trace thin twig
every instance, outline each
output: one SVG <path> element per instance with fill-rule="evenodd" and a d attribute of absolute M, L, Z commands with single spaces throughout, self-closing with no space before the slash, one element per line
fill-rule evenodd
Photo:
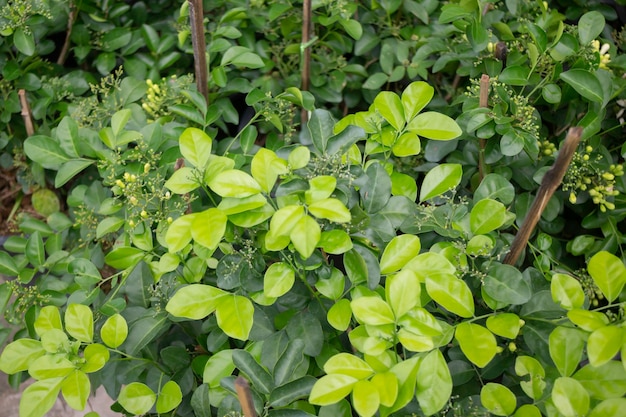
<path fill-rule="evenodd" d="M 239 401 L 241 405 L 244 417 L 257 417 L 257 414 L 255 410 L 251 392 L 250 387 L 248 382 L 244 377 L 238 376 L 235 381 L 235 389 L 237 393 Z"/>
<path fill-rule="evenodd" d="M 560 185 L 567 170 L 580 141 L 583 129 L 579 126 L 570 128 L 554 164 L 544 176 L 536 196 L 520 229 L 513 241 L 509 252 L 504 259 L 504 264 L 514 265 L 525 248 L 529 239 L 550 199 Z"/>
<path fill-rule="evenodd" d="M 479 84 L 480 88 L 479 93 L 479 106 L 482 108 L 488 108 L 489 88 L 489 84 L 490 78 L 487 74 L 483 74 L 480 80 Z M 487 172 L 487 167 L 485 161 L 485 157 L 486 139 L 482 138 L 479 141 L 480 150 L 479 148 L 479 175 L 481 180 L 484 178 Z"/>
<path fill-rule="evenodd" d="M 206 44 L 204 32 L 203 15 L 203 0 L 188 0 L 189 4 L 189 9 L 192 38 L 192 42 L 194 57 L 194 63 L 196 82 L 198 90 L 203 96 L 209 105 L 208 86 L 208 73 L 206 55 Z"/>
<path fill-rule="evenodd" d="M 303 12 L 301 50 L 302 56 L 301 79 L 301 91 L 308 91 L 310 84 L 310 71 L 311 49 L 309 44 L 311 37 L 312 30 L 311 9 L 311 0 L 303 0 Z M 301 112 L 301 123 L 303 127 L 308 122 L 308 111 L 303 108 Z"/>
<path fill-rule="evenodd" d="M 21 108 L 21 114 L 24 120 L 27 136 L 31 136 L 34 135 L 35 131 L 32 119 L 32 113 L 26 96 L 26 92 L 24 89 L 20 89 L 18 92 Z"/>
<path fill-rule="evenodd" d="M 78 11 L 73 1 L 70 1 L 69 6 L 69 13 L 67 27 L 66 36 L 63 44 L 62 49 L 57 60 L 57 65 L 64 65 L 68 55 L 73 28 L 77 15 Z"/>

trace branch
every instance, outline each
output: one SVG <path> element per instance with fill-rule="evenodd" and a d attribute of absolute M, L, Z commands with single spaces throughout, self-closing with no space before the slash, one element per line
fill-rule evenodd
<path fill-rule="evenodd" d="M 203 4 L 202 0 L 188 0 L 189 4 L 189 9 L 192 38 L 192 42 L 194 57 L 194 63 L 196 82 L 198 90 L 203 96 L 209 105 L 208 88 L 208 75 L 206 55 L 206 45 L 204 32 L 203 15 Z"/>
<path fill-rule="evenodd" d="M 544 176 L 536 196 L 520 229 L 512 243 L 511 248 L 504 260 L 504 264 L 514 265 L 525 248 L 532 233 L 550 199 L 560 185 L 567 170 L 580 141 L 583 129 L 580 127 L 574 127 L 569 129 L 568 133 L 554 164 Z"/>
<path fill-rule="evenodd" d="M 34 135 L 35 131 L 32 119 L 32 113 L 26 96 L 26 92 L 24 89 L 20 89 L 18 92 L 21 108 L 21 114 L 24 120 L 27 136 L 31 136 Z"/>
<path fill-rule="evenodd" d="M 235 381 L 235 389 L 237 393 L 239 401 L 241 405 L 244 417 L 257 417 L 257 415 L 254 406 L 249 384 L 247 380 L 240 376 L 238 376 Z"/>
<path fill-rule="evenodd" d="M 480 80 L 479 88 L 479 106 L 483 108 L 488 108 L 489 88 L 489 84 L 490 78 L 487 74 L 483 74 Z M 479 141 L 480 150 L 479 148 L 479 161 L 478 166 L 479 170 L 479 174 L 481 181 L 487 173 L 487 167 L 485 163 L 485 157 L 486 139 L 481 138 Z"/>
<path fill-rule="evenodd" d="M 64 65 L 68 55 L 72 32 L 74 23 L 76 19 L 78 11 L 73 2 L 70 2 L 69 7 L 69 12 L 66 35 L 62 49 L 57 60 L 57 65 Z"/>
<path fill-rule="evenodd" d="M 312 29 L 311 10 L 311 0 L 303 0 L 303 7 L 302 35 L 301 46 L 302 59 L 301 76 L 301 91 L 308 91 L 310 82 L 310 66 L 311 54 L 310 41 Z M 306 109 L 302 109 L 301 114 L 301 125 L 304 126 L 308 120 L 308 112 Z"/>

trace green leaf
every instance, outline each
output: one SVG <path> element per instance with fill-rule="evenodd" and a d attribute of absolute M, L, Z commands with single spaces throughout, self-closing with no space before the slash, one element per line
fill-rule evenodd
<path fill-rule="evenodd" d="M 62 354 L 58 354 L 54 355 L 45 355 L 38 358 L 31 363 L 28 370 L 30 375 L 37 380 L 41 380 L 53 378 L 64 377 L 70 374 L 76 368 L 74 364 Z"/>
<path fill-rule="evenodd" d="M 476 235 L 485 234 L 491 231 L 495 230 L 504 225 L 507 219 L 506 207 L 501 203 L 497 201 L 489 199 L 484 199 L 475 204 L 470 213 L 470 226 L 472 233 Z"/>
<path fill-rule="evenodd" d="M 324 372 L 328 374 L 339 374 L 351 376 L 359 380 L 365 379 L 371 376 L 375 372 L 368 363 L 356 356 L 348 353 L 339 353 L 330 357 L 323 366 Z"/>
<path fill-rule="evenodd" d="M 145 256 L 145 252 L 142 250 L 134 247 L 126 246 L 121 246 L 114 249 L 105 256 L 105 262 L 112 267 L 118 269 L 126 269 L 131 267 L 135 265 Z"/>
<path fill-rule="evenodd" d="M 519 334 L 521 323 L 521 319 L 515 313 L 500 313 L 496 315 L 488 317 L 486 323 L 486 327 L 493 333 L 499 336 L 511 339 L 515 339 Z"/>
<path fill-rule="evenodd" d="M 431 100 L 434 94 L 434 88 L 427 83 L 422 81 L 416 81 L 408 85 L 403 92 L 401 99 L 404 110 L 404 114 L 407 122 L 410 122 Z"/>
<path fill-rule="evenodd" d="M 540 363 L 534 358 L 527 356 L 517 356 L 515 363 L 515 373 L 519 376 L 531 375 L 530 381 L 521 381 L 520 386 L 522 389 L 530 398 L 537 399 L 541 398 L 546 384 L 544 380 L 545 376 L 545 371 Z"/>
<path fill-rule="evenodd" d="M 586 415 L 589 410 L 590 404 L 590 399 L 588 393 L 579 381 L 568 377 L 560 377 L 555 380 L 552 390 L 552 401 L 559 412 L 565 417 L 574 417 Z"/>
<path fill-rule="evenodd" d="M 267 199 L 261 194 L 257 194 L 243 198 L 223 198 L 217 208 L 228 216 L 246 212 L 264 207 L 267 203 Z"/>
<path fill-rule="evenodd" d="M 381 257 L 380 264 L 381 274 L 387 274 L 398 271 L 402 268 L 412 259 L 419 254 L 421 247 L 420 241 L 418 237 L 414 235 L 404 234 L 393 238 L 386 246 Z"/>
<path fill-rule="evenodd" d="M 54 406 L 61 388 L 63 378 L 51 378 L 35 382 L 26 388 L 21 395 L 19 407 L 19 417 L 42 417 Z"/>
<path fill-rule="evenodd" d="M 563 376 L 569 376 L 573 374 L 582 358 L 584 346 L 584 340 L 580 331 L 576 329 L 559 326 L 554 329 L 550 334 L 549 339 L 549 353 L 559 372 Z"/>
<path fill-rule="evenodd" d="M 399 173 L 394 171 L 391 176 L 392 185 L 392 189 L 391 191 L 393 196 L 402 196 L 408 199 L 413 203 L 417 198 L 417 185 L 415 179 L 410 176 L 406 174 Z"/>
<path fill-rule="evenodd" d="M 114 136 L 118 137 L 128 122 L 132 114 L 131 109 L 123 109 L 118 111 L 111 116 L 111 128 Z"/>
<path fill-rule="evenodd" d="M 283 407 L 293 403 L 298 400 L 308 397 L 311 392 L 314 385 L 317 380 L 308 375 L 289 382 L 274 389 L 270 395 L 269 400 L 269 405 L 273 407 Z"/>
<path fill-rule="evenodd" d="M 401 135 L 394 143 L 392 147 L 392 151 L 395 156 L 402 157 L 417 155 L 421 150 L 421 143 L 419 137 L 415 133 L 411 132 L 406 132 Z"/>
<path fill-rule="evenodd" d="M 17 276 L 20 272 L 15 262 L 11 256 L 7 253 L 3 251 L 0 251 L 0 273 L 9 276 Z"/>
<path fill-rule="evenodd" d="M 93 340 L 93 328 L 94 326 L 92 310 L 88 306 L 81 304 L 69 304 L 65 313 L 64 320 L 67 333 L 79 341 L 86 343 L 91 343 Z"/>
<path fill-rule="evenodd" d="M 205 169 L 211 156 L 212 144 L 212 138 L 203 131 L 197 128 L 190 127 L 190 128 L 185 129 L 179 138 L 180 151 L 183 156 L 188 161 L 195 167 L 201 170 Z"/>
<path fill-rule="evenodd" d="M 304 341 L 301 339 L 296 339 L 288 342 L 287 347 L 278 358 L 272 372 L 274 380 L 275 386 L 280 386 L 293 381 L 297 378 L 294 371 L 299 368 L 308 364 L 308 359 L 304 355 Z"/>
<path fill-rule="evenodd" d="M 192 226 L 197 214 L 193 213 L 191 214 L 183 215 L 175 220 L 170 224 L 165 236 L 165 242 L 170 253 L 174 253 L 179 252 L 187 246 L 192 238 Z"/>
<path fill-rule="evenodd" d="M 336 329 L 340 331 L 344 331 L 347 330 L 350 324 L 352 316 L 352 311 L 350 301 L 346 299 L 340 299 L 328 310 L 327 317 L 328 323 Z"/>
<path fill-rule="evenodd" d="M 432 415 L 440 411 L 448 402 L 452 393 L 452 379 L 448 365 L 439 348 L 428 353 L 420 363 L 417 374 L 417 399 L 421 408 L 425 415 Z"/>
<path fill-rule="evenodd" d="M 587 341 L 587 352 L 590 364 L 595 367 L 599 367 L 611 360 L 618 354 L 623 345 L 623 336 L 624 332 L 622 328 L 614 326 L 605 326 L 607 327 L 602 327 L 592 332 Z"/>
<path fill-rule="evenodd" d="M 418 306 L 420 302 L 421 286 L 420 280 L 416 273 L 410 270 L 403 270 L 398 273 L 387 277 L 385 286 L 386 298 L 396 317 L 399 318 L 403 316 L 414 307 Z"/>
<path fill-rule="evenodd" d="M 108 234 L 115 232 L 121 228 L 126 222 L 125 218 L 115 217 L 107 217 L 100 221 L 96 229 L 96 238 L 99 239 Z"/>
<path fill-rule="evenodd" d="M 349 36 L 356 40 L 360 39 L 363 33 L 363 29 L 361 25 L 358 21 L 351 19 L 340 19 L 339 22 L 344 29 L 345 29 Z"/>
<path fill-rule="evenodd" d="M 54 329 L 63 330 L 59 308 L 55 306 L 45 306 L 41 308 L 41 309 L 34 323 L 34 328 L 37 335 L 41 337 L 44 333 L 50 330 Z"/>
<path fill-rule="evenodd" d="M 83 372 L 79 370 L 74 370 L 73 372 L 64 378 L 60 388 L 64 399 L 71 408 L 81 411 L 85 409 L 86 404 L 91 392 L 91 383 L 88 376 Z"/>
<path fill-rule="evenodd" d="M 369 381 L 365 380 L 361 380 L 354 384 L 352 394 L 352 401 L 354 409 L 360 417 L 372 417 L 378 410 L 380 403 L 380 396 L 377 387 Z"/>
<path fill-rule="evenodd" d="M 229 349 L 222 350 L 210 356 L 204 367 L 203 378 L 204 384 L 208 384 L 212 389 L 220 386 L 220 381 L 224 378 L 231 375 L 236 367 L 233 361 L 232 356 L 233 350 Z"/>
<path fill-rule="evenodd" d="M 496 383 L 488 383 L 482 387 L 480 395 L 481 403 L 489 412 L 498 416 L 507 416 L 513 414 L 516 408 L 517 403 L 515 395 L 511 390 L 503 385 Z"/>
<path fill-rule="evenodd" d="M 45 251 L 44 246 L 43 239 L 39 231 L 35 231 L 28 239 L 26 245 L 26 251 L 25 253 L 28 260 L 34 267 L 39 267 L 43 265 L 45 261 Z"/>
<path fill-rule="evenodd" d="M 609 302 L 613 302 L 620 294 L 626 282 L 626 267 L 618 257 L 606 251 L 600 251 L 591 258 L 588 263 L 588 271 L 594 282 L 600 289 Z"/>
<path fill-rule="evenodd" d="M 266 271 L 264 275 L 264 294 L 268 297 L 277 298 L 287 293 L 292 287 L 295 281 L 295 272 L 291 266 L 284 262 L 275 262 Z"/>
<path fill-rule="evenodd" d="M 326 219 L 336 223 L 347 223 L 351 221 L 351 216 L 350 212 L 344 204 L 339 200 L 335 198 L 328 198 L 316 201 L 308 205 L 309 212 L 318 218 Z"/>
<path fill-rule="evenodd" d="M 457 187 L 461 180 L 463 172 L 460 164 L 446 164 L 437 165 L 427 173 L 423 181 L 420 191 L 420 201 L 422 202 L 439 196 Z"/>
<path fill-rule="evenodd" d="M 610 361 L 598 367 L 588 364 L 574 374 L 574 378 L 581 383 L 591 396 L 596 399 L 606 399 L 623 397 L 626 393 L 626 371 L 622 363 L 615 361 Z"/>
<path fill-rule="evenodd" d="M 166 413 L 176 408 L 182 401 L 182 392 L 180 387 L 175 381 L 170 380 L 166 384 L 162 386 L 158 395 L 156 403 L 156 409 L 157 413 Z"/>
<path fill-rule="evenodd" d="M 19 52 L 27 56 L 32 56 L 35 52 L 35 41 L 33 32 L 22 27 L 18 27 L 13 34 L 13 43 Z"/>
<path fill-rule="evenodd" d="M 567 316 L 575 325 L 588 332 L 591 332 L 597 329 L 605 326 L 609 324 L 609 320 L 607 316 L 601 312 L 595 311 L 591 311 L 580 309 L 575 309 L 568 311 Z"/>
<path fill-rule="evenodd" d="M 451 274 L 444 273 L 433 277 L 428 276 L 425 282 L 428 295 L 447 310 L 462 317 L 469 318 L 474 315 L 474 305 L 473 296 L 469 287 L 464 281 Z"/>
<path fill-rule="evenodd" d="M 310 160 L 310 153 L 309 149 L 305 146 L 298 146 L 289 153 L 288 160 L 289 167 L 293 170 L 299 169 L 303 168 L 307 166 Z"/>
<path fill-rule="evenodd" d="M 354 386 L 359 381 L 355 378 L 347 375 L 339 374 L 335 374 L 331 375 L 326 375 L 321 378 L 314 384 L 309 397 L 309 401 L 311 404 L 323 406 L 333 404 L 341 400 L 351 392 Z"/>
<path fill-rule="evenodd" d="M 560 73 L 559 76 L 562 80 L 568 84 L 578 93 L 583 97 L 593 102 L 602 103 L 604 99 L 602 86 L 599 80 L 595 74 L 585 69 L 575 68 L 565 72 Z"/>
<path fill-rule="evenodd" d="M 485 292 L 496 301 L 508 304 L 519 305 L 528 302 L 532 296 L 532 291 L 530 285 L 523 277 L 521 272 L 516 268 L 510 265 L 495 263 L 489 270 L 488 274 L 484 279 L 484 283 L 483 288 Z"/>
<path fill-rule="evenodd" d="M 253 323 L 254 307 L 251 301 L 246 297 L 232 294 L 219 299 L 217 303 L 216 316 L 218 326 L 230 337 L 244 341 L 248 339 Z"/>
<path fill-rule="evenodd" d="M 385 120 L 398 131 L 402 130 L 405 124 L 405 118 L 403 105 L 399 96 L 393 92 L 383 91 L 378 94 L 374 100 L 373 104 L 376 111 L 382 115 Z"/>
<path fill-rule="evenodd" d="M 53 139 L 49 137 L 41 135 L 35 135 L 27 138 L 24 142 L 24 151 L 29 158 L 48 169 L 58 169 L 62 164 L 70 159 L 61 148 L 59 144 Z"/>
<path fill-rule="evenodd" d="M 167 314 L 150 312 L 146 309 L 146 315 L 133 322 L 130 326 L 129 331 L 129 335 L 122 347 L 125 352 L 132 356 L 137 355 L 144 347 L 158 336 L 164 329 L 169 321 Z"/>
<path fill-rule="evenodd" d="M 112 348 L 117 348 L 125 341 L 128 335 L 128 326 L 124 317 L 119 314 L 115 314 L 107 319 L 100 330 L 100 335 L 103 342 L 108 346 Z"/>
<path fill-rule="evenodd" d="M 183 317 L 196 320 L 201 320 L 216 310 L 222 299 L 229 296 L 227 292 L 215 287 L 203 284 L 191 284 L 180 289 L 171 297 L 166 306 L 166 311 L 171 314 L 177 317 Z"/>
<path fill-rule="evenodd" d="M 369 76 L 365 81 L 362 86 L 363 89 L 374 90 L 379 90 L 388 80 L 388 75 L 383 72 L 377 72 Z"/>
<path fill-rule="evenodd" d="M 454 139 L 460 136 L 462 132 L 459 126 L 453 119 L 446 115 L 436 112 L 429 111 L 431 112 L 420 113 L 409 122 L 406 128 L 409 131 L 432 140 L 449 140 Z"/>
<path fill-rule="evenodd" d="M 599 36 L 605 28 L 605 17 L 598 11 L 594 10 L 586 13 L 579 18 L 578 25 L 578 33 L 581 44 L 585 45 L 588 44 Z"/>
<path fill-rule="evenodd" d="M 326 152 L 327 144 L 330 137 L 333 136 L 333 129 L 335 121 L 329 111 L 321 109 L 317 109 L 312 112 L 309 120 L 307 124 L 308 131 L 312 141 L 313 145 L 318 152 L 318 153 L 323 154 Z"/>
<path fill-rule="evenodd" d="M 385 372 L 381 373 L 378 373 L 371 378 L 370 383 L 374 384 L 379 393 L 380 399 L 380 404 L 387 407 L 393 406 L 398 397 L 399 385 L 398 378 L 392 372 Z"/>
<path fill-rule="evenodd" d="M 515 190 L 513 185 L 505 178 L 501 175 L 493 173 L 485 176 L 476 190 L 474 194 L 474 202 L 476 203 L 481 200 L 489 199 L 496 200 L 500 200 L 503 204 L 507 205 L 513 202 L 515 195 Z"/>
<path fill-rule="evenodd" d="M 181 167 L 173 173 L 171 177 L 164 184 L 169 190 L 177 194 L 186 194 L 196 189 L 201 186 L 197 171 L 193 168 L 189 167 Z"/>
<path fill-rule="evenodd" d="M 269 193 L 274 186 L 279 175 L 287 173 L 287 162 L 279 157 L 271 150 L 264 148 L 260 148 L 253 158 L 251 164 L 251 174 L 265 192 Z"/>
<path fill-rule="evenodd" d="M 359 191 L 363 207 L 367 213 L 373 214 L 379 211 L 385 207 L 391 196 L 391 180 L 389 175 L 380 163 L 373 163 L 367 167 L 365 176 L 361 177 L 362 183 L 357 184 L 360 186 Z"/>
<path fill-rule="evenodd" d="M 527 84 L 530 73 L 529 66 L 512 66 L 506 67 L 498 77 L 498 81 L 502 82 L 502 83 L 514 86 L 523 86 Z"/>
<path fill-rule="evenodd" d="M 90 373 L 98 371 L 103 368 L 106 363 L 109 359 L 110 355 L 109 351 L 103 344 L 94 343 L 87 346 L 84 351 L 84 357 L 86 362 L 81 366 L 81 370 L 86 373 Z"/>
<path fill-rule="evenodd" d="M 570 275 L 559 273 L 557 273 L 552 276 L 551 287 L 552 300 L 566 310 L 570 310 L 582 307 L 585 301 L 585 295 L 580 282 Z"/>
<path fill-rule="evenodd" d="M 455 334 L 455 338 L 459 343 L 461 350 L 469 360 L 480 368 L 484 368 L 493 359 L 497 352 L 497 343 L 493 334 L 487 329 L 477 324 L 466 322 L 462 322 L 457 327 Z"/>
<path fill-rule="evenodd" d="M 309 180 L 309 189 L 305 191 L 305 200 L 307 204 L 311 204 L 315 202 L 327 199 L 332 195 L 336 188 L 337 180 L 335 177 L 327 175 L 320 175 L 322 176 L 317 176 Z"/>
<path fill-rule="evenodd" d="M 590 412 L 589 417 L 621 417 L 626 406 L 626 399 L 622 398 L 616 398 L 614 399 L 609 399 L 601 402 Z"/>
<path fill-rule="evenodd" d="M 525 404 L 518 408 L 518 409 L 513 416 L 514 417 L 542 417 L 542 416 L 541 412 L 537 406 L 530 404 Z"/>
<path fill-rule="evenodd" d="M 349 234 L 341 229 L 336 229 L 321 232 L 320 240 L 318 246 L 328 253 L 336 255 L 342 254 L 352 249 L 353 248 L 353 244 Z"/>
<path fill-rule="evenodd" d="M 209 209 L 196 214 L 192 224 L 191 231 L 192 238 L 198 243 L 209 249 L 215 249 L 221 241 L 225 233 L 228 220 L 226 215 L 219 208 L 209 208 Z"/>
<path fill-rule="evenodd" d="M 75 159 L 69 160 L 61 164 L 55 177 L 55 188 L 60 188 L 73 178 L 79 173 L 95 162 L 92 160 L 84 159 L 80 158 L 81 159 Z"/>
<path fill-rule="evenodd" d="M 356 319 L 363 324 L 376 325 L 393 324 L 395 320 L 393 312 L 390 306 L 384 301 L 381 298 L 373 296 L 363 296 L 351 301 L 351 309 Z"/>
<path fill-rule="evenodd" d="M 320 354 L 324 345 L 324 334 L 319 320 L 311 313 L 304 311 L 300 311 L 293 316 L 285 328 L 290 340 L 301 339 L 305 342 L 303 351 L 307 355 L 314 357 Z"/>
<path fill-rule="evenodd" d="M 260 193 L 262 190 L 261 186 L 257 183 L 252 176 L 242 171 L 235 169 L 230 169 L 218 173 L 208 184 L 211 189 L 219 195 L 223 197 L 234 197 L 241 198 Z"/>
<path fill-rule="evenodd" d="M 156 401 L 156 395 L 153 390 L 143 383 L 137 382 L 132 382 L 121 389 L 121 390 L 117 400 L 122 407 L 127 411 L 133 414 L 140 415 L 147 413 L 152 408 Z"/>
<path fill-rule="evenodd" d="M 317 222 L 312 217 L 305 215 L 300 218 L 291 231 L 289 236 L 292 243 L 297 251 L 304 259 L 308 259 L 312 254 L 321 237 L 321 229 Z"/>

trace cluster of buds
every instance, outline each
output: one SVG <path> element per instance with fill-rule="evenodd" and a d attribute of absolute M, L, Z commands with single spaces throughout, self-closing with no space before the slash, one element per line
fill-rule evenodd
<path fill-rule="evenodd" d="M 556 145 L 551 142 L 547 140 L 539 141 L 538 139 L 537 143 L 540 151 L 540 155 L 547 156 L 553 156 L 557 150 Z"/>
<path fill-rule="evenodd" d="M 611 57 L 609 53 L 610 45 L 607 43 L 605 43 L 600 46 L 600 42 L 597 40 L 593 40 L 592 45 L 593 49 L 599 54 L 600 60 L 598 68 L 603 69 L 608 69 L 608 65 L 611 61 Z"/>
<path fill-rule="evenodd" d="M 148 114 L 156 119 L 158 118 L 164 101 L 165 96 L 159 84 L 155 84 L 151 79 L 147 79 L 146 82 L 148 89 L 146 95 L 146 100 L 142 103 L 142 107 Z"/>

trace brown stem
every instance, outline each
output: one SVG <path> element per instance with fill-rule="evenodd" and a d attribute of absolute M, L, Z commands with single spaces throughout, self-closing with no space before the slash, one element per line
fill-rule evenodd
<path fill-rule="evenodd" d="M 196 82 L 198 90 L 203 96 L 209 105 L 208 86 L 208 75 L 206 55 L 206 45 L 204 32 L 203 15 L 203 4 L 202 0 L 188 0 L 192 38 L 192 42 L 194 57 L 194 63 Z"/>
<path fill-rule="evenodd" d="M 243 414 L 246 417 L 257 417 L 257 414 L 255 410 L 251 393 L 249 384 L 247 380 L 240 376 L 238 376 L 235 381 L 235 389 L 237 393 L 238 398 L 242 408 Z"/>
<path fill-rule="evenodd" d="M 554 164 L 544 176 L 536 196 L 520 229 L 513 241 L 509 252 L 504 259 L 504 264 L 514 265 L 525 248 L 530 237 L 533 231 L 550 199 L 560 185 L 581 139 L 582 131 L 582 127 L 574 127 L 570 128 Z"/>
<path fill-rule="evenodd" d="M 487 74 L 483 74 L 480 80 L 479 85 L 480 86 L 479 93 L 479 106 L 483 108 L 488 108 L 489 88 L 489 82 L 490 78 Z M 481 138 L 479 141 L 480 150 L 479 148 L 479 174 L 481 181 L 487 173 L 487 167 L 485 161 L 485 157 L 486 139 Z"/>
<path fill-rule="evenodd" d="M 64 65 L 69 52 L 71 33 L 72 35 L 73 25 L 76 19 L 78 11 L 73 2 L 70 2 L 69 7 L 69 14 L 68 18 L 66 35 L 61 51 L 57 60 L 57 65 Z"/>
<path fill-rule="evenodd" d="M 302 36 L 301 44 L 303 48 L 302 52 L 301 85 L 301 91 L 308 91 L 310 84 L 310 69 L 311 51 L 310 46 L 303 47 L 310 42 L 312 29 L 311 12 L 311 0 L 303 0 L 303 7 Z M 308 111 L 305 109 L 301 109 L 301 123 L 304 127 L 308 120 Z"/>
<path fill-rule="evenodd" d="M 24 120 L 27 136 L 32 136 L 35 132 L 34 125 L 32 119 L 32 113 L 26 96 L 26 92 L 24 89 L 20 89 L 18 92 L 21 108 L 21 114 Z"/>

